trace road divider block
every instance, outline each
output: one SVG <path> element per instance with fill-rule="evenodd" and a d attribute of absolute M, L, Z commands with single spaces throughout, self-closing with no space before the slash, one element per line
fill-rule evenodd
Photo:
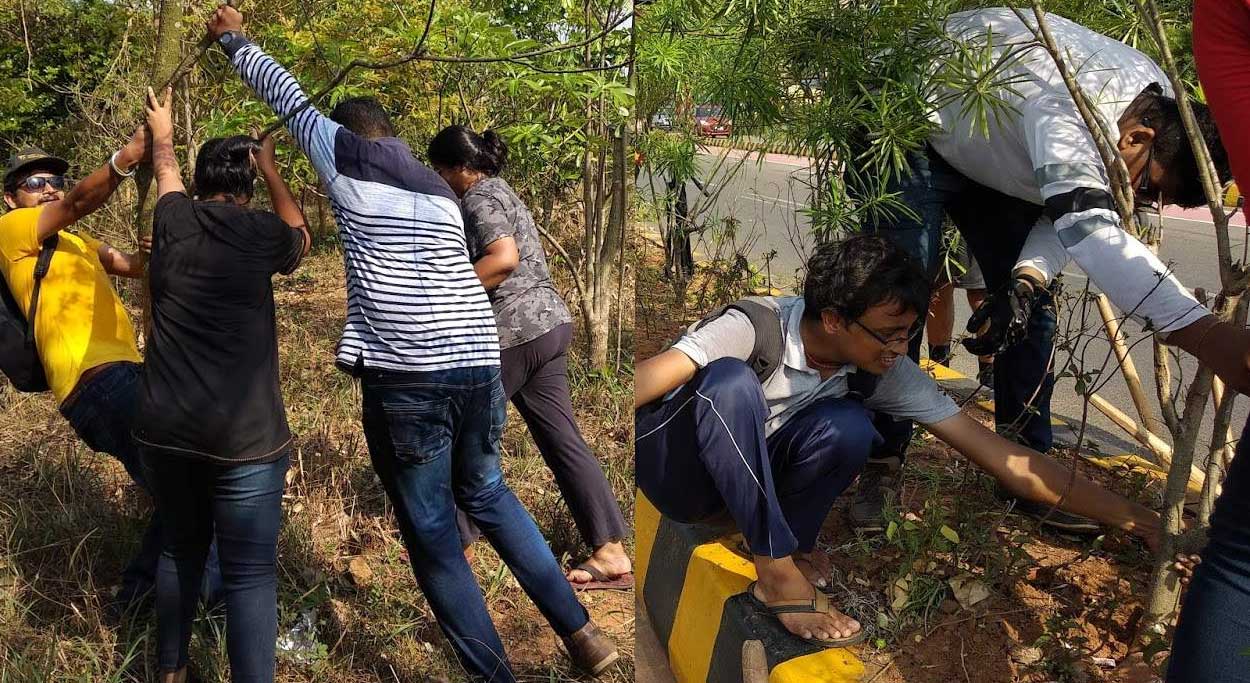
<path fill-rule="evenodd" d="M 744 591 L 756 577 L 753 564 L 737 550 L 741 536 L 726 526 L 678 523 L 661 515 L 639 490 L 635 513 L 637 548 L 637 590 L 656 635 L 666 649 L 672 672 L 679 683 L 742 683 L 742 645 L 747 640 L 761 640 L 767 656 L 770 683 L 850 683 L 860 680 L 865 667 L 849 649 L 827 649 L 812 645 L 790 635 L 777 620 L 754 607 Z"/>

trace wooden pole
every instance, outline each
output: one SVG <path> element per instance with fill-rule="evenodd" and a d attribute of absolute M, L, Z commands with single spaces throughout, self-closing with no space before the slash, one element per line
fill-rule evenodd
<path fill-rule="evenodd" d="M 1098 309 L 1103 319 L 1107 334 L 1128 388 L 1132 400 L 1142 423 L 1149 432 L 1158 438 L 1165 434 L 1163 427 L 1154 415 L 1133 360 L 1130 354 L 1120 323 L 1116 318 L 1107 297 L 1100 293 L 1095 296 Z"/>
<path fill-rule="evenodd" d="M 1165 467 L 1170 467 L 1172 460 L 1172 449 L 1170 445 L 1152 433 L 1140 426 L 1130 417 L 1098 394 L 1093 394 L 1089 398 L 1091 404 L 1153 453 L 1159 463 Z M 1201 487 L 1205 479 L 1205 472 L 1195 466 L 1191 466 L 1190 484 Z"/>

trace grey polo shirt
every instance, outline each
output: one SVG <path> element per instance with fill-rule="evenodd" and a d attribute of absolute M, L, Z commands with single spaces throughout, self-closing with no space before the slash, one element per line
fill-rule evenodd
<path fill-rule="evenodd" d="M 768 411 L 764 434 L 770 436 L 799 411 L 818 400 L 845 396 L 848 392 L 848 378 L 855 366 L 844 366 L 825 380 L 807 363 L 799 328 L 804 309 L 803 297 L 777 298 L 783 327 L 784 349 L 781 368 L 762 385 Z M 952 399 L 944 394 L 932 378 L 907 357 L 901 357 L 882 377 L 873 394 L 864 404 L 869 409 L 924 424 L 935 424 L 958 413 L 959 408 Z M 745 361 L 750 355 L 755 343 L 754 329 L 746 315 L 740 311 L 732 309 L 695 332 L 684 335 L 673 347 L 686 355 L 700 368 L 720 358 L 735 358 Z"/>

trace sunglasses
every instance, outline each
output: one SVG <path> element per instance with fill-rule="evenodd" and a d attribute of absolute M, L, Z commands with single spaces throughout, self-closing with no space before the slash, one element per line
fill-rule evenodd
<path fill-rule="evenodd" d="M 41 192 L 46 186 L 50 186 L 54 190 L 60 191 L 65 189 L 68 183 L 67 178 L 61 175 L 53 176 L 31 176 L 18 183 L 15 187 L 30 193 L 34 193 Z"/>

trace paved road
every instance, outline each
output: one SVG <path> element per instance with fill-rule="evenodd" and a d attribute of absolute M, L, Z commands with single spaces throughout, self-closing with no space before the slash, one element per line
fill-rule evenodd
<path fill-rule="evenodd" d="M 735 241 L 755 264 L 767 262 L 774 286 L 789 292 L 810 242 L 805 235 L 807 222 L 801 211 L 808 201 L 808 165 L 805 159 L 782 155 L 751 155 L 727 180 L 723 172 L 713 177 L 709 191 L 719 193 L 709 205 L 708 217 L 733 217 L 737 222 Z M 1189 287 L 1204 287 L 1213 292 L 1219 290 L 1213 226 L 1201 220 L 1201 212 L 1190 212 L 1185 216 L 1165 216 L 1161 258 L 1172 264 L 1180 280 Z M 1081 403 L 1071 380 L 1061 380 L 1055 390 L 1052 411 L 1063 419 L 1080 419 Z M 1091 408 L 1091 425 L 1106 432 L 1099 440 L 1110 448 L 1133 449 L 1137 448 L 1110 420 Z M 1136 415 L 1124 381 L 1117 371 L 1099 393 L 1136 420 Z M 1151 397 L 1155 396 L 1150 342 L 1135 345 L 1131 355 Z M 719 165 L 723 171 L 745 155 L 712 148 L 698 160 L 706 175 L 711 175 L 720 155 L 728 153 L 728 159 Z M 1090 341 L 1085 352 L 1088 367 L 1108 356 L 1108 345 L 1104 337 Z M 1064 272 L 1068 291 L 1078 291 L 1087 284 L 1083 273 L 1073 265 Z M 976 360 L 965 352 L 955 357 L 952 367 L 970 376 L 975 375 Z M 956 333 L 960 332 L 970 311 L 961 291 L 956 293 Z M 1236 408 L 1232 425 L 1235 439 L 1248 412 L 1244 399 Z M 1241 255 L 1245 242 L 1244 227 L 1233 228 L 1234 255 Z M 1209 443 L 1212 410 L 1209 406 L 1200 445 Z M 1187 378 L 1195 371 L 1195 363 L 1186 355 L 1180 365 Z M 1136 323 L 1125 326 L 1131 343 L 1142 336 Z M 650 192 L 647 176 L 639 178 L 639 190 L 645 197 Z M 714 253 L 717 247 L 709 242 L 695 246 L 702 253 Z M 699 192 L 693 185 L 689 188 L 692 204 Z M 774 249 L 777 253 L 770 261 L 763 256 Z M 1106 367 L 1114 368 L 1114 358 Z M 1101 333 L 1101 324 L 1094 331 Z"/>

